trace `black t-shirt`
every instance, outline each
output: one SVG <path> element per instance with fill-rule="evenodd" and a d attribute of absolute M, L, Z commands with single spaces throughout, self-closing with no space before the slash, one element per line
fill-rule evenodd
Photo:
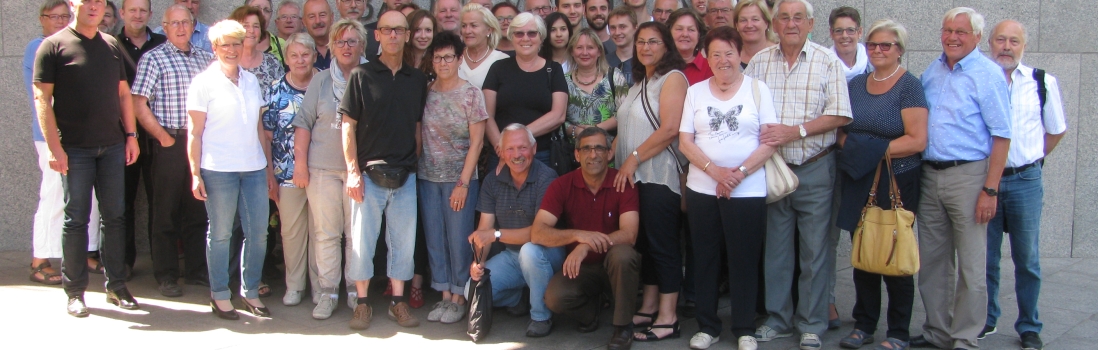
<path fill-rule="evenodd" d="M 546 65 L 534 72 L 525 72 L 519 67 L 516 58 L 505 58 L 494 63 L 489 70 L 483 85 L 483 89 L 496 91 L 496 104 L 495 119 L 500 131 L 511 123 L 530 124 L 552 109 L 552 93 L 557 92 L 567 93 L 567 84 L 562 67 L 559 63 L 546 59 Z M 538 151 L 548 150 L 552 132 L 536 138 Z"/>
<path fill-rule="evenodd" d="M 143 54 L 160 45 L 167 41 L 166 36 L 154 33 L 146 26 L 145 31 L 147 38 L 146 42 L 141 47 L 137 47 L 124 33 L 118 33 L 115 37 L 118 42 L 126 51 L 128 55 L 129 61 L 127 61 L 126 70 L 128 78 L 127 83 L 132 86 L 136 76 L 136 66 Z"/>
<path fill-rule="evenodd" d="M 70 147 L 98 147 L 112 145 L 126 141 L 121 121 L 121 111 L 119 97 L 119 83 L 127 80 L 125 65 L 127 57 L 124 50 L 114 37 L 97 32 L 93 38 L 82 37 L 73 27 L 68 27 L 43 40 L 36 54 L 33 82 L 54 84 L 53 107 L 62 145 Z"/>
<path fill-rule="evenodd" d="M 395 76 L 390 69 L 377 59 L 358 66 L 351 71 L 345 94 L 339 107 L 339 113 L 357 122 L 356 135 L 358 160 L 360 168 L 364 169 L 369 161 L 382 160 L 391 165 L 402 166 L 414 172 L 418 161 L 415 139 L 418 132 L 415 125 L 422 120 L 427 94 L 427 77 L 419 70 L 406 65 L 402 66 Z"/>

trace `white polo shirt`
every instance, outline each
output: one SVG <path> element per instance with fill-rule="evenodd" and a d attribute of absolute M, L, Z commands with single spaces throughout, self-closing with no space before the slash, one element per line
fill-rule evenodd
<path fill-rule="evenodd" d="M 1017 68 L 1011 73 L 1011 82 L 1009 86 L 1012 116 L 1012 126 L 1010 147 L 1008 152 L 1007 167 L 1017 167 L 1032 163 L 1043 157 L 1045 144 L 1044 140 L 1045 134 L 1060 134 L 1066 131 L 1066 120 L 1062 106 L 1061 95 L 1056 78 L 1046 72 L 1045 79 L 1047 93 L 1044 111 L 1044 120 L 1042 121 L 1040 101 L 1037 91 L 1038 85 L 1033 76 L 1034 69 L 1019 63 Z"/>
<path fill-rule="evenodd" d="M 260 170 L 266 167 L 266 159 L 261 146 L 258 131 L 260 127 L 260 111 L 263 99 L 258 81 L 255 75 L 239 68 L 239 86 L 232 83 L 220 69 L 220 63 L 215 61 L 205 70 L 194 77 L 188 89 L 186 105 L 188 111 L 206 112 L 206 118 L 202 138 L 201 169 L 223 172 L 244 172 Z"/>

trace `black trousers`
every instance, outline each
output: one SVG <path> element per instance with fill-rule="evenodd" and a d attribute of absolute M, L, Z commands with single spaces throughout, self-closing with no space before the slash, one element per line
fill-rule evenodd
<path fill-rule="evenodd" d="M 887 312 L 887 337 L 894 338 L 904 341 L 909 341 L 909 332 L 914 296 L 914 276 L 898 277 L 888 276 L 867 272 L 857 269 L 853 269 L 853 276 L 856 293 L 856 301 L 852 314 L 856 321 L 855 328 L 870 334 L 875 332 L 878 324 L 881 311 L 881 286 L 882 278 L 887 290 L 889 302 Z"/>
<path fill-rule="evenodd" d="M 149 193 L 150 239 L 154 276 L 158 283 L 169 280 L 173 281 L 181 277 L 200 279 L 205 279 L 207 273 L 206 250 L 206 235 L 208 227 L 208 219 L 205 204 L 194 197 L 191 188 L 192 184 L 187 153 L 187 135 L 182 133 L 173 137 L 177 140 L 171 147 L 163 147 L 157 139 L 149 140 L 148 147 L 149 176 L 144 179 L 157 189 Z M 180 272 L 177 245 L 181 240 L 185 257 L 184 271 Z"/>
<path fill-rule="evenodd" d="M 125 166 L 124 177 L 125 192 L 124 197 L 124 213 L 123 218 L 125 238 L 125 263 L 131 270 L 134 265 L 136 258 L 136 243 L 135 236 L 136 226 L 135 203 L 140 179 L 144 178 L 144 188 L 150 203 L 151 203 L 153 185 L 149 182 L 151 159 L 149 154 L 150 148 L 147 138 L 147 134 L 139 128 L 138 142 L 140 153 L 138 158 L 133 164 Z M 150 243 L 151 241 L 151 217 L 149 221 Z M 150 217 L 152 209 L 150 204 L 148 210 Z"/>
<path fill-rule="evenodd" d="M 686 194 L 693 247 L 693 257 L 696 276 L 695 285 L 697 318 L 700 330 L 714 337 L 720 336 L 722 324 L 717 314 L 721 250 L 726 250 L 730 286 L 731 330 L 735 337 L 753 335 L 755 330 L 755 314 L 759 275 L 758 266 L 766 233 L 767 208 L 764 197 L 719 199 L 715 196 L 698 193 L 688 188 Z"/>
<path fill-rule="evenodd" d="M 675 293 L 679 292 L 683 277 L 679 235 L 681 224 L 681 197 L 666 186 L 661 184 L 636 183 L 640 201 L 640 225 L 636 248 L 641 254 L 641 284 L 646 285 L 658 285 L 660 294 Z"/>

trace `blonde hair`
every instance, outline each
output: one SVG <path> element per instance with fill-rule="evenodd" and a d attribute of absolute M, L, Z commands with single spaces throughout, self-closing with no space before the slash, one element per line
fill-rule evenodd
<path fill-rule="evenodd" d="M 750 6 L 754 6 L 759 9 L 762 17 L 767 26 L 765 33 L 765 39 L 770 42 L 777 43 L 778 39 L 776 34 L 772 29 L 772 22 L 773 16 L 771 10 L 769 9 L 765 0 L 741 0 L 735 5 L 733 13 L 733 27 L 736 27 L 738 23 L 740 13 L 748 7 Z"/>
<path fill-rule="evenodd" d="M 462 18 L 467 13 L 479 13 L 482 17 L 482 21 L 489 27 L 490 31 L 488 39 L 488 44 L 489 50 L 495 50 L 501 39 L 501 30 L 499 22 L 491 11 L 478 3 L 470 2 L 462 7 L 461 14 Z"/>
<path fill-rule="evenodd" d="M 866 38 L 870 38 L 875 33 L 881 31 L 887 31 L 893 33 L 896 38 L 896 44 L 900 50 L 900 57 L 899 62 L 902 62 L 902 57 L 906 50 L 906 43 L 908 36 L 906 28 L 902 25 L 890 19 L 882 19 L 876 21 L 871 25 Z"/>
<path fill-rule="evenodd" d="M 230 37 L 243 41 L 246 33 L 244 28 L 238 21 L 227 19 L 218 22 L 208 28 L 208 38 L 213 45 L 219 45 L 223 43 L 225 38 Z"/>
<path fill-rule="evenodd" d="M 329 44 L 332 45 L 347 31 L 354 31 L 360 42 L 359 50 L 360 48 L 364 53 L 367 40 L 365 27 L 356 19 L 351 19 L 345 18 L 339 20 L 333 24 L 329 33 Z"/>
<path fill-rule="evenodd" d="M 573 65 L 575 68 L 575 61 L 572 54 L 581 37 L 587 37 L 594 45 L 599 53 L 599 56 L 596 62 L 597 69 L 601 72 L 607 72 L 609 69 L 609 65 L 607 61 L 605 49 L 602 44 L 595 31 L 589 28 L 581 28 L 571 37 L 568 43 L 569 56 L 568 59 Z"/>

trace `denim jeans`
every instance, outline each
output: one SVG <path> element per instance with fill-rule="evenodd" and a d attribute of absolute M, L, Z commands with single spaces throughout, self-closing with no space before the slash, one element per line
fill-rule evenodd
<path fill-rule="evenodd" d="M 388 247 L 388 259 L 387 277 L 398 280 L 409 280 L 413 278 L 415 239 L 417 224 L 417 204 L 416 173 L 410 173 L 408 178 L 400 188 L 392 189 L 376 185 L 363 173 L 361 180 L 364 189 L 363 202 L 351 201 L 352 223 L 351 239 L 346 243 L 352 247 L 350 255 L 347 259 L 347 278 L 353 281 L 366 281 L 374 276 L 374 253 L 380 232 L 383 214 L 388 223 L 385 227 L 386 231 L 386 243 Z"/>
<path fill-rule="evenodd" d="M 234 260 L 231 248 L 231 239 L 235 219 L 239 216 L 244 238 L 240 261 L 241 281 L 241 294 L 246 298 L 258 298 L 258 291 L 261 280 L 267 244 L 267 221 L 269 210 L 266 169 L 246 172 L 218 172 L 201 168 L 201 176 L 207 192 L 206 208 L 209 218 L 206 252 L 211 295 L 216 300 L 228 300 L 231 296 L 229 289 L 230 275 L 230 262 Z"/>
<path fill-rule="evenodd" d="M 469 266 L 472 261 L 472 249 L 467 238 L 474 228 L 474 215 L 479 192 L 479 181 L 471 181 L 468 188 L 468 195 L 460 212 L 452 210 L 449 198 L 456 184 L 455 182 L 433 182 L 421 179 L 417 190 L 420 196 L 420 209 L 431 274 L 431 287 L 436 290 L 460 294 L 464 292 L 466 282 L 469 278 Z"/>
<path fill-rule="evenodd" d="M 549 320 L 553 314 L 544 303 L 544 295 L 550 280 L 555 273 L 561 270 L 566 254 L 564 247 L 549 248 L 531 243 L 526 243 L 519 250 L 508 248 L 491 258 L 484 266 L 490 270 L 493 290 L 493 304 L 497 306 L 514 306 L 518 304 L 523 293 L 523 286 L 530 286 L 531 319 L 535 321 L 542 321 Z"/>
<path fill-rule="evenodd" d="M 1019 314 L 1014 326 L 1019 334 L 1030 331 L 1040 333 L 1044 324 L 1039 320 L 1037 305 L 1041 284 L 1041 276 L 1039 260 L 1040 221 L 1043 205 L 1042 166 L 1038 164 L 1020 173 L 1003 177 L 1000 182 L 996 216 L 988 223 L 987 281 L 988 301 L 986 325 L 995 326 L 1002 312 L 999 303 L 1001 248 L 1005 231 L 1009 236 L 1012 258 L 1015 268 L 1015 291 Z"/>
<path fill-rule="evenodd" d="M 64 213 L 65 217 L 62 234 L 62 279 L 65 292 L 69 296 L 82 296 L 88 285 L 87 256 L 89 244 L 88 239 L 88 228 L 91 210 L 93 189 L 98 202 L 102 226 L 101 231 L 100 261 L 105 268 L 106 287 L 109 291 L 125 288 L 125 253 L 126 245 L 123 221 L 124 215 L 124 196 L 125 142 L 109 146 L 95 147 L 63 147 L 68 159 L 68 174 L 61 177 L 66 199 Z"/>

